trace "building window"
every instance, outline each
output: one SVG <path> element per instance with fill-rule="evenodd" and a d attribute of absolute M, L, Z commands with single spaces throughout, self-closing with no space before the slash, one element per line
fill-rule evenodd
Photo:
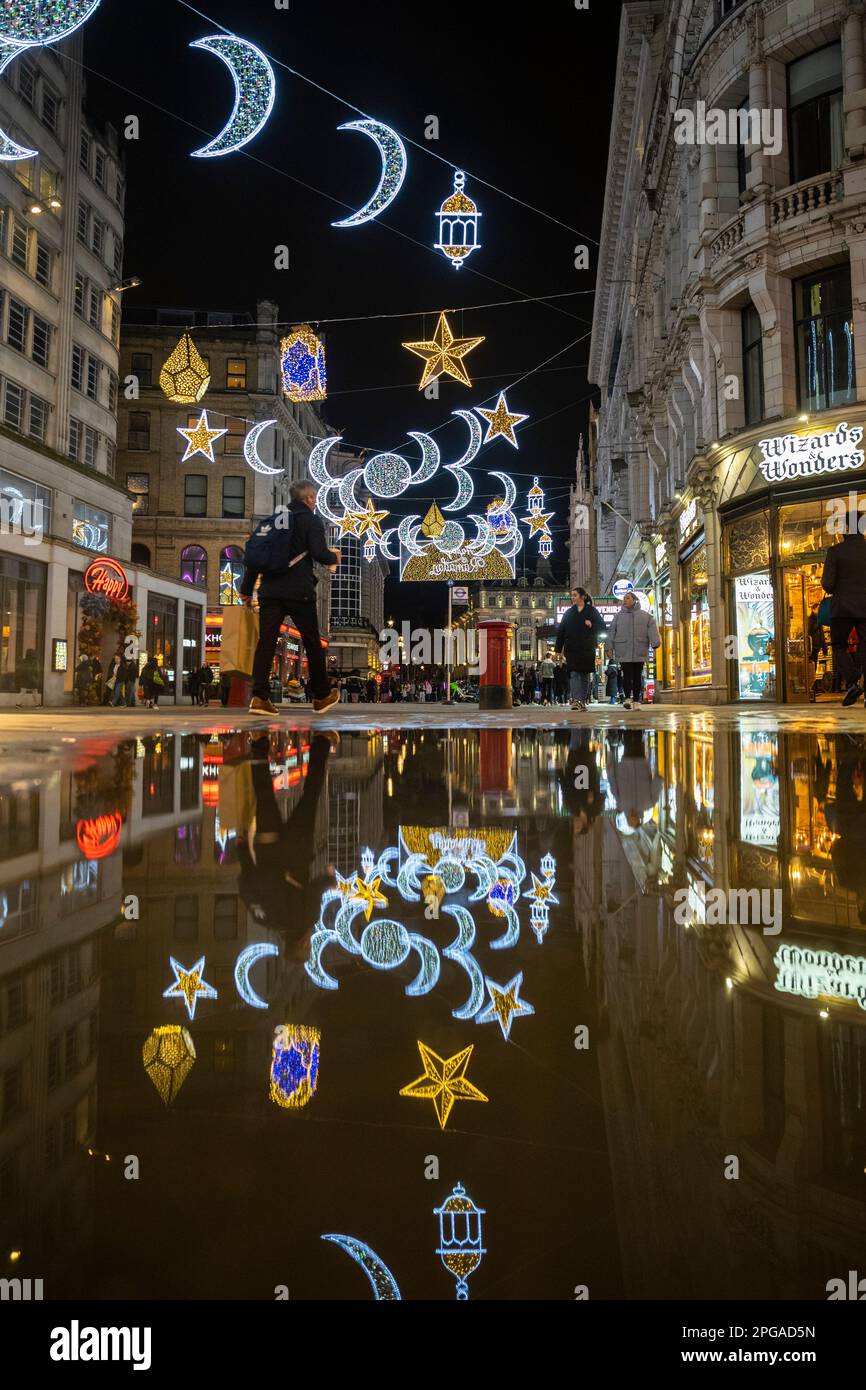
<path fill-rule="evenodd" d="M 77 239 L 86 246 L 88 243 L 89 213 L 89 209 L 87 204 L 84 200 L 80 199 L 78 204 L 77 223 Z"/>
<path fill-rule="evenodd" d="M 246 390 L 247 384 L 247 359 L 228 359 L 226 370 L 226 384 L 227 390 Z"/>
<path fill-rule="evenodd" d="M 42 241 L 37 240 L 36 263 L 35 276 L 37 283 L 50 289 L 52 274 L 52 257 L 51 252 Z"/>
<path fill-rule="evenodd" d="M 120 334 L 121 316 L 119 308 L 115 300 L 109 298 L 110 310 L 110 334 L 111 340 L 115 347 L 119 347 L 120 339 Z"/>
<path fill-rule="evenodd" d="M 116 446 L 113 440 L 106 437 L 105 442 L 106 470 L 107 475 L 114 478 L 116 471 Z"/>
<path fill-rule="evenodd" d="M 245 481 L 244 477 L 226 476 L 223 480 L 222 494 L 223 506 L 223 517 L 228 518 L 243 518 L 245 514 Z"/>
<path fill-rule="evenodd" d="M 80 142 L 79 159 L 80 167 L 89 173 L 90 167 L 90 159 L 92 142 L 90 136 L 86 131 L 82 131 Z"/>
<path fill-rule="evenodd" d="M 35 179 L 36 163 L 34 159 L 16 161 L 14 168 L 14 175 L 18 182 L 28 191 L 32 193 L 35 192 Z"/>
<path fill-rule="evenodd" d="M 23 102 L 31 107 L 35 107 L 37 73 L 35 65 L 30 59 L 23 59 L 19 65 L 18 86 L 19 94 Z"/>
<path fill-rule="evenodd" d="M 844 157 L 843 102 L 843 81 L 841 43 L 828 46 L 790 64 L 787 69 L 788 83 L 789 145 L 791 153 L 790 181 L 796 183 L 839 169 Z"/>
<path fill-rule="evenodd" d="M 220 579 L 219 588 L 220 592 L 219 601 L 221 606 L 235 606 L 241 603 L 240 588 L 245 569 L 242 551 L 237 547 L 231 546 L 222 550 L 220 558 Z"/>
<path fill-rule="evenodd" d="M 745 417 L 747 426 L 755 424 L 764 419 L 763 345 L 762 326 L 760 317 L 754 305 L 750 303 L 742 312 L 742 339 Z"/>
<path fill-rule="evenodd" d="M 108 368 L 108 406 L 111 413 L 115 415 L 117 411 L 119 384 L 116 373 L 112 370 Z"/>
<path fill-rule="evenodd" d="M 187 475 L 184 481 L 184 515 L 189 516 L 205 516 L 207 512 L 207 492 L 208 480 L 206 475 Z"/>
<path fill-rule="evenodd" d="M 73 542 L 82 548 L 99 553 L 108 553 L 110 541 L 110 521 L 107 513 L 75 499 L 73 505 Z"/>
<path fill-rule="evenodd" d="M 29 405 L 29 435 L 43 444 L 46 438 L 49 407 L 48 402 L 31 394 Z"/>
<path fill-rule="evenodd" d="M 132 451 L 150 451 L 150 412 L 131 412 L 129 416 L 128 437 L 128 448 Z"/>
<path fill-rule="evenodd" d="M 140 389 L 151 389 L 153 382 L 152 353 L 133 353 L 131 357 L 131 373 L 137 378 Z"/>
<path fill-rule="evenodd" d="M 94 177 L 95 181 L 99 187 L 104 189 L 105 185 L 106 165 L 106 157 L 104 152 L 101 148 L 97 147 L 95 151 L 94 168 Z"/>
<path fill-rule="evenodd" d="M 77 272 L 75 278 L 74 303 L 74 313 L 84 319 L 87 291 L 87 282 L 85 276 Z"/>
<path fill-rule="evenodd" d="M 245 420 L 233 417 L 227 417 L 226 421 L 227 427 L 227 432 L 224 438 L 224 453 L 230 455 L 242 455 L 247 431 Z"/>
<path fill-rule="evenodd" d="M 69 457 L 75 460 L 79 459 L 81 449 L 82 431 L 83 428 L 80 422 L 74 417 L 70 417 L 69 422 L 69 435 L 67 452 Z"/>
<path fill-rule="evenodd" d="M 809 414 L 856 400 L 854 330 L 852 312 L 850 270 L 846 266 L 796 281 L 794 285 L 798 396 L 799 409 Z"/>
<path fill-rule="evenodd" d="M 181 553 L 180 577 L 183 582 L 204 587 L 207 581 L 207 553 L 201 545 L 188 545 Z M 188 477 L 187 482 L 191 481 Z"/>
<path fill-rule="evenodd" d="M 8 345 L 22 353 L 25 351 L 27 331 L 28 312 L 25 306 L 16 300 L 10 298 L 9 307 L 7 337 Z"/>
<path fill-rule="evenodd" d="M 86 385 L 85 392 L 88 398 L 94 400 L 98 400 L 99 370 L 99 362 L 92 356 L 89 353 L 87 357 L 86 378 Z"/>
<path fill-rule="evenodd" d="M 84 373 L 86 355 L 83 349 L 77 344 L 73 344 L 71 364 L 71 384 L 73 388 L 79 391 L 83 391 Z"/>
<path fill-rule="evenodd" d="M 49 359 L 51 332 L 51 328 L 47 321 L 38 316 L 34 315 L 33 320 L 32 349 L 32 359 L 38 365 L 47 368 Z"/>
<path fill-rule="evenodd" d="M 11 258 L 14 264 L 26 271 L 28 267 L 28 230 L 26 226 L 16 220 L 13 225 L 11 252 Z"/>
<path fill-rule="evenodd" d="M 133 473 L 126 476 L 126 486 L 133 499 L 133 517 L 147 515 L 149 510 L 149 487 L 150 475 L 142 473 Z"/>
<path fill-rule="evenodd" d="M 3 418 L 6 426 L 11 429 L 19 432 L 22 430 L 23 414 L 24 392 L 22 388 L 13 382 L 7 381 L 5 385 L 4 410 Z"/>
<path fill-rule="evenodd" d="M 95 287 L 91 286 L 89 294 L 89 305 L 88 322 L 95 328 L 101 331 L 101 312 L 100 293 Z"/>
<path fill-rule="evenodd" d="M 47 84 L 43 82 L 41 108 L 41 117 L 44 124 L 52 131 L 56 131 L 58 118 L 59 100 L 56 93 Z"/>
<path fill-rule="evenodd" d="M 105 246 L 105 226 L 103 222 L 96 218 L 93 220 L 92 231 L 91 250 L 100 257 L 103 257 Z"/>
<path fill-rule="evenodd" d="M 88 426 L 84 430 L 84 440 L 83 461 L 86 466 L 92 468 L 96 468 L 98 445 L 98 435 L 95 430 Z"/>

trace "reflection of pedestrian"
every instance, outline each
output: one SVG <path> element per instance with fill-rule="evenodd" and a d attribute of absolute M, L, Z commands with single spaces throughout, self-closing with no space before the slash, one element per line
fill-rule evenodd
<path fill-rule="evenodd" d="M 559 777 L 563 804 L 573 819 L 573 828 L 577 834 L 586 834 L 603 808 L 597 753 L 590 744 L 587 731 L 583 729 L 575 729 L 571 737 L 565 768 Z"/>
<path fill-rule="evenodd" d="M 835 801 L 827 803 L 825 813 L 828 827 L 837 837 L 830 851 L 838 885 L 856 896 L 859 925 L 866 925 L 866 739 L 842 735 L 836 737 L 838 767 L 837 771 Z"/>
<path fill-rule="evenodd" d="M 663 783 L 658 774 L 653 772 L 645 753 L 644 739 L 642 730 L 632 728 L 623 730 L 621 743 L 622 755 L 619 759 L 612 756 L 608 773 L 608 781 L 616 801 L 617 811 L 623 815 L 631 828 L 636 829 L 643 823 L 645 815 L 657 805 L 663 789 Z"/>
<path fill-rule="evenodd" d="M 333 872 L 317 877 L 311 872 L 315 855 L 315 827 L 319 805 L 325 784 L 329 754 L 337 735 L 317 734 L 313 737 L 303 793 L 287 820 L 283 820 L 275 794 L 269 762 L 269 739 L 264 737 L 252 741 L 252 775 L 255 800 L 254 833 L 239 841 L 240 893 L 258 927 L 290 933 L 295 940 L 303 939 L 317 921 L 323 891 L 336 880 Z"/>
<path fill-rule="evenodd" d="M 809 692 L 810 702 L 816 702 L 816 693 L 817 663 L 820 656 L 826 654 L 827 646 L 823 627 L 818 620 L 818 604 L 814 602 L 811 606 L 807 630 L 809 669 Z"/>
<path fill-rule="evenodd" d="M 845 534 L 841 541 L 828 550 L 822 577 L 822 585 L 825 592 L 831 594 L 830 624 L 834 669 L 848 671 L 857 679 L 866 669 L 866 564 L 866 539 L 856 529 Z M 848 656 L 846 648 L 852 628 L 856 630 L 858 645 L 857 662 L 852 662 Z M 846 706 L 854 704 L 863 691 L 863 684 L 855 683 L 847 692 L 842 703 Z"/>

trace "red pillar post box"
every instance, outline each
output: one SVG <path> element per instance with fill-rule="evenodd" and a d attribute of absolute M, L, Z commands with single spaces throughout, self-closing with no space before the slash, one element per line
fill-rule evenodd
<path fill-rule="evenodd" d="M 481 649 L 479 654 L 482 668 L 480 684 L 480 710 L 504 710 L 513 708 L 511 677 L 511 626 L 505 621 L 491 620 L 478 623 Z"/>

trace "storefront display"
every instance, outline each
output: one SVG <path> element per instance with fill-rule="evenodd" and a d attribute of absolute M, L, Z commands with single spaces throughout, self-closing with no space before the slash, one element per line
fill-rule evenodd
<path fill-rule="evenodd" d="M 776 654 L 774 590 L 769 572 L 739 576 L 733 581 L 736 628 L 738 675 L 738 689 L 740 698 L 753 700 L 774 699 L 776 692 Z"/>
<path fill-rule="evenodd" d="M 712 678 L 712 662 L 706 545 L 700 544 L 682 566 L 682 592 L 685 621 L 686 667 L 687 680 L 693 684 L 709 683 Z"/>
<path fill-rule="evenodd" d="M 742 737 L 740 769 L 740 823 L 739 838 L 744 844 L 773 849 L 777 849 L 781 827 L 778 764 L 778 735 L 758 733 Z"/>

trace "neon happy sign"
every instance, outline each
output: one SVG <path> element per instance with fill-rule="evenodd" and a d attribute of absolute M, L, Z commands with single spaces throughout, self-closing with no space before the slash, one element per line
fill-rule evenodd
<path fill-rule="evenodd" d="M 85 586 L 89 593 L 100 595 L 112 600 L 124 600 L 128 595 L 130 586 L 126 572 L 118 562 L 112 559 L 97 559 L 92 562 L 86 571 L 84 576 Z"/>

